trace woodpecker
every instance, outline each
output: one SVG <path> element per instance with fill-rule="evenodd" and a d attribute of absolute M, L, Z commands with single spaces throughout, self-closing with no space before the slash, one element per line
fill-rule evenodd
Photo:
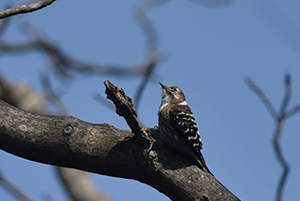
<path fill-rule="evenodd" d="M 189 155 L 196 160 L 198 164 L 201 169 L 208 172 L 212 174 L 206 165 L 204 158 L 201 152 L 203 146 L 202 142 L 195 118 L 191 110 L 186 101 L 184 94 L 179 87 L 171 85 L 172 86 L 166 86 L 159 82 L 162 88 L 162 99 L 158 114 L 159 118 L 159 131 L 163 141 L 169 146 L 173 148 L 178 150 L 183 153 Z"/>

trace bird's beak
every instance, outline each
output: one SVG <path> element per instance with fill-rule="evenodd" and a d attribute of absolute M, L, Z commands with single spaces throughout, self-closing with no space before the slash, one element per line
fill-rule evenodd
<path fill-rule="evenodd" d="M 159 83 L 163 89 L 167 87 L 164 85 L 163 85 L 160 81 Z"/>

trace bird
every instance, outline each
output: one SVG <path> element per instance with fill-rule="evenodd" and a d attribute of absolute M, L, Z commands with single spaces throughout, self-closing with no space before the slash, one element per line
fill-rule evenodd
<path fill-rule="evenodd" d="M 159 108 L 158 114 L 159 118 L 159 127 L 158 129 L 163 142 L 168 146 L 194 158 L 201 169 L 213 175 L 207 166 L 203 156 L 201 150 L 203 146 L 199 130 L 193 113 L 188 105 L 184 94 L 180 88 L 174 85 L 166 86 L 159 82 L 162 88 L 162 99 L 161 104 Z"/>

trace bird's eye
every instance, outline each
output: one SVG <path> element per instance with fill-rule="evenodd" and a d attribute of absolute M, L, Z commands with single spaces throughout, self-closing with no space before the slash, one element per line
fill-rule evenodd
<path fill-rule="evenodd" d="M 173 86 L 171 88 L 170 86 L 170 90 L 173 92 L 177 92 L 181 90 L 177 87 Z"/>

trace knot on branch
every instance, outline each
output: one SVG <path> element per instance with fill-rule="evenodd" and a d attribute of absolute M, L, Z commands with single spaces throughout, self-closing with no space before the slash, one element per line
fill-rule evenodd
<path fill-rule="evenodd" d="M 63 132 L 66 136 L 70 136 L 74 131 L 74 129 L 72 125 L 69 124 L 63 127 Z"/>

